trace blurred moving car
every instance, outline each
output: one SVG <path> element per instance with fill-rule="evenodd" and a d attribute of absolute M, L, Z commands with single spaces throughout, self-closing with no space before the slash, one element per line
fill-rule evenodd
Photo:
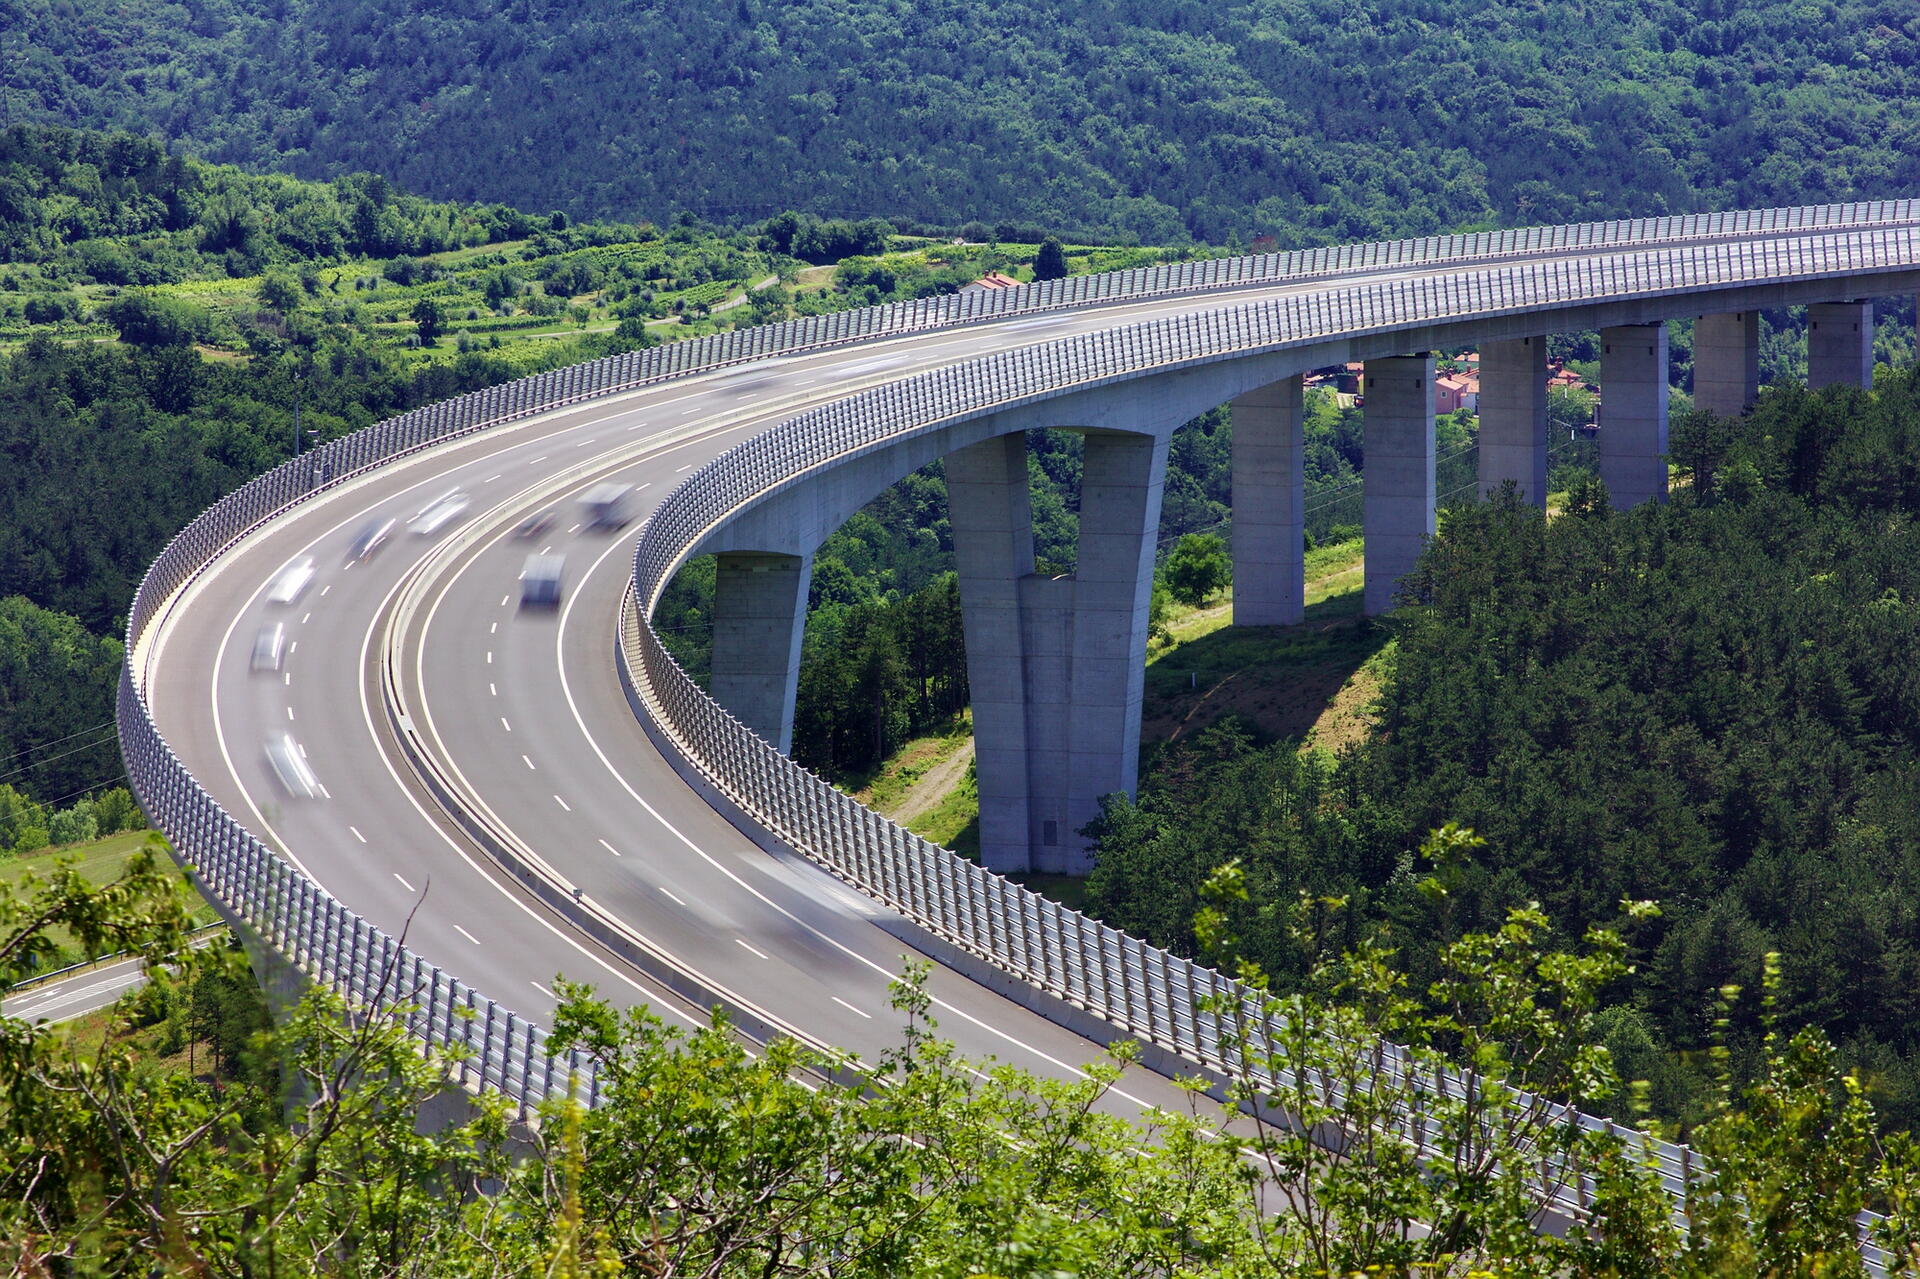
<path fill-rule="evenodd" d="M 565 556 L 553 554 L 527 556 L 521 576 L 521 608 L 557 608 L 562 600 Z"/>
<path fill-rule="evenodd" d="M 471 500 L 463 490 L 456 488 L 441 495 L 415 515 L 410 522 L 415 534 L 426 536 L 438 532 L 467 509 Z"/>
<path fill-rule="evenodd" d="M 625 526 L 631 518 L 629 509 L 632 486 L 613 482 L 604 482 L 590 487 L 579 499 L 587 528 L 598 530 L 614 530 Z"/>
<path fill-rule="evenodd" d="M 315 798 L 323 793 L 316 776 L 289 732 L 281 731 L 270 736 L 266 745 L 266 752 L 270 765 L 283 788 L 294 798 Z"/>
<path fill-rule="evenodd" d="M 290 604 L 297 600 L 314 578 L 316 570 L 314 556 L 302 555 L 291 560 L 278 571 L 269 588 L 267 598 L 271 603 Z"/>
<path fill-rule="evenodd" d="M 546 508 L 529 516 L 516 527 L 515 536 L 522 539 L 529 539 L 539 536 L 552 528 L 557 521 L 557 510 L 553 508 Z"/>
<path fill-rule="evenodd" d="M 390 518 L 383 521 L 374 521 L 364 526 L 355 537 L 349 549 L 350 558 L 357 561 L 367 561 L 388 541 L 397 521 Z"/>
<path fill-rule="evenodd" d="M 285 643 L 285 628 L 283 623 L 274 622 L 262 626 L 257 633 L 253 644 L 250 661 L 250 671 L 280 672 L 283 662 Z"/>

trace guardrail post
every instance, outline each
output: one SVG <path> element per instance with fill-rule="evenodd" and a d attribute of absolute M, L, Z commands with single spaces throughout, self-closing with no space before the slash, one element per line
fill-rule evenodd
<path fill-rule="evenodd" d="M 478 1091 L 485 1092 L 488 1084 L 487 1072 L 494 1048 L 494 1029 L 497 1012 L 497 1006 L 494 1000 L 488 999 L 486 1005 L 486 1014 L 481 1039 L 481 1050 L 479 1054 L 479 1068 Z"/>

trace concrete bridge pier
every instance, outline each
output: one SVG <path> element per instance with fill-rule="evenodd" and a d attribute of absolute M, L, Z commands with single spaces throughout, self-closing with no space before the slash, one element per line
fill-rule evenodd
<path fill-rule="evenodd" d="M 1400 581 L 1413 569 L 1427 539 L 1435 533 L 1436 477 L 1433 376 L 1434 362 L 1430 352 L 1418 355 L 1367 360 L 1365 366 L 1363 526 L 1365 542 L 1363 612 L 1373 617 L 1391 610 Z"/>
<path fill-rule="evenodd" d="M 1493 495 L 1509 480 L 1517 486 L 1522 500 L 1544 509 L 1547 491 L 1548 445 L 1546 338 L 1529 338 L 1483 342 L 1480 347 L 1481 390 L 1479 404 L 1478 493 L 1482 500 Z"/>
<path fill-rule="evenodd" d="M 1071 575 L 1036 575 L 1023 434 L 995 436 L 947 455 L 947 476 L 974 714 L 982 863 L 993 871 L 1085 874 L 1092 864 L 1079 830 L 1097 816 L 1101 796 L 1136 788 L 1148 607 L 1168 447 L 1168 436 L 1091 430 L 1086 433 L 1077 568 Z"/>
<path fill-rule="evenodd" d="M 1836 385 L 1872 388 L 1874 311 L 1870 301 L 1845 302 L 1812 304 L 1807 307 L 1808 337 L 1808 388 L 1814 390 Z"/>
<path fill-rule="evenodd" d="M 1601 328 L 1602 361 L 1599 469 L 1614 508 L 1623 510 L 1648 500 L 1666 501 L 1669 404 L 1668 369 L 1668 336 L 1664 323 Z"/>
<path fill-rule="evenodd" d="M 716 702 L 783 752 L 790 750 L 801 650 L 810 580 L 811 555 L 735 551 L 717 554 L 710 691 Z"/>
<path fill-rule="evenodd" d="M 1693 348 L 1693 401 L 1695 408 L 1723 417 L 1737 417 L 1749 410 L 1757 398 L 1759 387 L 1759 311 L 1748 311 L 1698 316 L 1695 322 Z"/>
<path fill-rule="evenodd" d="M 1232 400 L 1233 624 L 1240 626 L 1297 624 L 1304 619 L 1304 500 L 1303 377 L 1297 374 L 1239 395 Z"/>

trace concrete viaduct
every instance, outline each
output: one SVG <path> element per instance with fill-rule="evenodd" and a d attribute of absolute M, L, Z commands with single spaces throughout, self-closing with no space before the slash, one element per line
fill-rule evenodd
<path fill-rule="evenodd" d="M 943 1031 L 963 1054 L 1072 1078 L 1096 1041 L 1136 1040 L 1144 1054 L 1099 1105 L 1131 1116 L 1189 1104 L 1168 1075 L 1229 1074 L 1245 1064 L 1212 1002 L 1236 982 L 1027 890 L 995 870 L 1081 866 L 1077 836 L 1101 795 L 1133 787 L 1152 552 L 1170 433 L 1207 407 L 1234 402 L 1239 622 L 1281 624 L 1301 616 L 1300 373 L 1353 359 L 1369 363 L 1366 606 L 1384 610 L 1434 519 L 1429 350 L 1476 343 L 1483 352 L 1482 478 L 1541 500 L 1545 462 L 1543 333 L 1602 331 L 1607 479 L 1618 502 L 1656 499 L 1664 486 L 1664 320 L 1696 316 L 1696 401 L 1734 412 L 1754 394 L 1758 308 L 1808 305 L 1815 384 L 1867 382 L 1873 299 L 1920 290 L 1920 200 L 1527 229 L 1186 263 L 795 320 L 606 357 L 422 407 L 331 442 L 244 485 L 193 520 L 154 562 L 131 604 L 117 722 L 132 789 L 207 898 L 240 930 L 261 966 L 394 1012 L 465 1087 L 506 1094 L 527 1110 L 560 1095 L 598 1098 L 594 1066 L 547 1040 L 558 973 L 690 1024 L 719 1004 L 748 1037 L 784 1036 L 873 1059 L 898 1043 L 887 991 L 906 949 L 938 960 L 926 986 Z M 947 460 L 971 665 L 988 869 L 926 843 L 798 767 L 779 749 L 789 732 L 809 559 L 822 540 L 887 484 L 940 457 Z M 1079 567 L 1063 579 L 1035 574 L 1021 431 L 1065 427 L 1087 434 Z M 678 667 L 648 619 L 676 568 L 703 551 L 718 554 L 713 699 Z M 632 485 L 637 526 L 620 535 L 562 520 L 530 546 L 515 531 L 609 480 Z M 567 555 L 567 599 L 555 611 L 515 609 L 515 578 L 531 550 Z M 471 502 L 455 523 L 396 536 L 376 557 L 355 554 L 356 530 L 408 521 L 455 488 Z M 1394 1124 L 1423 1156 L 1443 1154 L 1421 1107 L 1446 1081 L 1419 1074 Z M 1688 1184 L 1688 1152 L 1648 1139 L 1669 1189 Z M 257 634 L 285 630 L 284 665 L 262 670 L 252 657 Z M 1577 1177 L 1542 1191 L 1559 1213 L 1585 1210 Z"/>
<path fill-rule="evenodd" d="M 944 458 L 963 612 L 976 744 L 982 860 L 992 871 L 1086 873 L 1092 862 L 1079 830 L 1096 816 L 1102 795 L 1135 791 L 1152 572 L 1170 438 L 1183 423 L 1225 401 L 1233 407 L 1234 624 L 1283 626 L 1304 620 L 1303 370 L 1353 359 L 1365 360 L 1364 612 L 1383 614 L 1436 526 L 1433 348 L 1477 343 L 1481 356 L 1479 491 L 1486 496 L 1510 481 L 1525 499 L 1544 507 L 1548 464 L 1546 333 L 1599 329 L 1603 402 L 1599 470 L 1617 507 L 1666 499 L 1669 399 L 1667 318 L 1694 317 L 1694 399 L 1698 408 L 1737 417 L 1759 391 L 1759 309 L 1807 304 L 1809 386 L 1871 386 L 1874 293 L 1909 291 L 1915 278 L 1901 272 L 1881 278 L 1831 282 L 1775 283 L 1445 324 L 1295 347 L 1137 379 L 974 419 L 815 473 L 714 530 L 698 550 L 717 553 L 711 695 L 739 719 L 785 751 L 790 743 L 812 552 L 880 489 L 935 458 Z M 1085 436 L 1078 566 L 1065 576 L 1036 573 L 1024 431 L 1060 427 Z"/>

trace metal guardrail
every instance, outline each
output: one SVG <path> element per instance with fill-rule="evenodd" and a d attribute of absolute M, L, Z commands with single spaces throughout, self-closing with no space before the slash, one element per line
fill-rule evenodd
<path fill-rule="evenodd" d="M 95 957 L 58 968 L 24 975 L 5 991 L 6 997 L 10 999 L 16 996 L 85 972 L 136 956 L 140 952 L 129 950 L 120 950 L 104 953 Z M 228 929 L 226 923 L 213 923 L 188 930 L 184 935 L 191 946 L 203 945 L 216 931 Z"/>
<path fill-rule="evenodd" d="M 679 667 L 647 620 L 674 570 L 726 519 L 812 473 L 932 429 L 1105 383 L 1354 335 L 1565 307 L 1811 277 L 1920 268 L 1920 230 L 1866 229 L 1815 241 L 1741 240 L 1512 265 L 1272 299 L 1068 338 L 925 373 L 806 413 L 735 447 L 686 477 L 643 527 L 621 625 L 624 665 L 641 709 L 720 794 L 791 847 L 955 946 L 1188 1061 L 1235 1076 L 1248 1067 L 1258 1079 L 1280 1039 L 1268 1022 L 1250 1027 L 1256 1063 L 1241 1062 L 1236 1031 L 1196 1005 L 1234 994 L 1254 1008 L 1258 998 L 1231 979 L 1055 903 L 898 827 L 799 766 L 721 708 Z M 1394 1089 L 1457 1101 L 1473 1082 L 1463 1076 L 1413 1074 L 1409 1058 L 1387 1054 Z M 1670 1192 L 1679 1198 L 1692 1178 L 1691 1153 L 1684 1147 L 1629 1133 L 1646 1143 Z M 1416 1107 L 1401 1115 L 1401 1134 L 1426 1156 L 1441 1155 Z M 1522 1094 L 1526 1105 L 1590 1130 L 1614 1131 L 1608 1122 Z M 1556 1206 L 1575 1215 L 1585 1208 L 1585 1183 L 1570 1176 Z"/>
<path fill-rule="evenodd" d="M 1825 250 L 1812 263 L 1777 263 L 1765 238 L 1801 230 L 1893 228 L 1920 222 L 1920 201 L 1891 201 L 1524 229 L 1185 263 L 888 305 L 737 331 L 570 366 L 416 409 L 319 447 L 252 480 L 210 507 L 173 538 L 143 578 L 130 609 L 116 719 L 133 792 L 207 895 L 313 980 L 365 1005 L 401 1007 L 410 1030 L 431 1048 L 456 1052 L 461 1084 L 508 1094 L 526 1108 L 565 1093 L 596 1101 L 598 1085 L 587 1062 L 548 1053 L 544 1030 L 426 960 L 340 902 L 253 836 L 203 788 L 159 732 L 137 673 L 144 638 L 211 561 L 263 523 L 345 479 L 443 441 L 667 379 L 773 356 L 1023 314 L 1410 267 L 1712 239 L 1724 279 L 1750 279 L 1771 268 L 1827 274 L 1862 268 Z M 678 669 L 629 606 L 621 632 L 651 711 L 711 776 L 799 848 L 938 933 L 1141 1036 L 1201 1060 L 1221 1059 L 1223 1039 L 1193 999 L 1222 990 L 1223 978 L 1044 901 L 907 834 L 801 771 L 721 711 Z M 763 435 L 692 475 L 644 530 L 635 571 L 648 605 L 704 524 L 821 464 L 939 420 L 1149 368 L 1168 350 L 1194 360 L 1245 349 L 1257 334 L 1366 331 L 1417 313 L 1475 314 L 1499 302 L 1482 282 L 1429 278 L 1391 286 L 1360 284 L 1337 316 L 1325 297 L 1292 298 L 1090 336 L 882 388 Z M 1562 290 L 1652 291 L 1668 282 L 1641 256 L 1540 263 Z M 1518 264 L 1499 278 L 1534 279 Z"/>

